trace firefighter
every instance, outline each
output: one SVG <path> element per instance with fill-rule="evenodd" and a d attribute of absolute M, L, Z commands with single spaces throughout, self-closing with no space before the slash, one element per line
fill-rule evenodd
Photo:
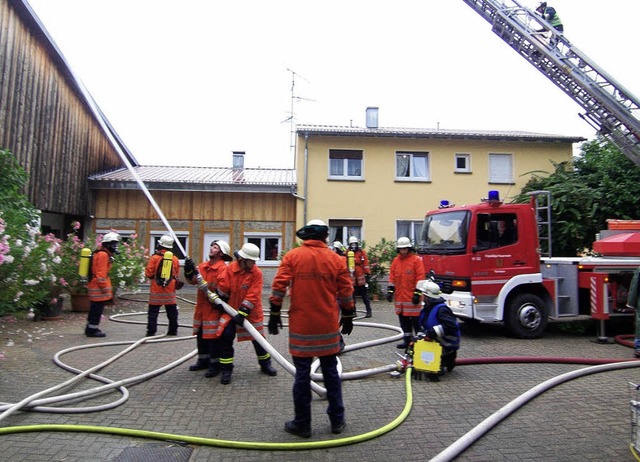
<path fill-rule="evenodd" d="M 408 237 L 400 237 L 397 241 L 396 250 L 398 254 L 391 263 L 389 274 L 389 285 L 387 289 L 387 302 L 395 301 L 395 312 L 398 316 L 400 326 L 404 334 L 403 342 L 396 347 L 404 349 L 411 343 L 415 334 L 419 332 L 418 318 L 422 309 L 421 300 L 421 292 L 416 289 L 416 284 L 426 276 L 422 259 L 417 255 Z"/>
<path fill-rule="evenodd" d="M 221 383 L 227 386 L 231 381 L 233 368 L 234 350 L 233 343 L 236 333 L 238 342 L 251 340 L 258 358 L 262 373 L 272 376 L 277 376 L 277 371 L 272 365 L 270 354 L 242 327 L 245 322 L 249 322 L 260 334 L 264 335 L 262 298 L 263 278 L 262 272 L 256 263 L 260 258 L 260 249 L 255 244 L 245 243 L 242 248 L 234 253 L 236 260 L 230 264 L 220 281 L 218 285 L 217 292 L 223 300 L 228 300 L 229 305 L 239 312 L 234 318 L 235 322 L 229 322 L 225 327 L 216 349 L 219 358 L 221 371 Z M 226 312 L 222 317 L 228 316 Z"/>
<path fill-rule="evenodd" d="M 103 237 L 99 248 L 93 252 L 91 259 L 91 268 L 89 277 L 88 290 L 88 295 L 90 302 L 90 308 L 87 319 L 87 323 L 84 334 L 88 337 L 106 337 L 106 334 L 99 329 L 99 325 L 104 308 L 104 303 L 113 298 L 113 292 L 111 280 L 109 274 L 120 237 L 119 233 L 113 232 L 108 232 Z"/>
<path fill-rule="evenodd" d="M 348 335 L 352 332 L 355 313 L 353 302 L 353 286 L 349 272 L 344 263 L 344 259 L 329 250 L 325 242 L 328 235 L 328 227 L 322 220 L 312 220 L 295 234 L 303 241 L 302 246 L 293 249 L 285 254 L 272 284 L 272 292 L 270 298 L 270 317 L 268 326 L 270 335 L 277 335 L 282 327 L 281 316 L 281 306 L 288 290 L 290 295 L 289 322 L 289 349 L 296 371 L 293 389 L 294 419 L 285 423 L 285 431 L 300 437 L 307 438 L 311 437 L 311 366 L 314 358 L 318 356 L 326 388 L 328 404 L 327 411 L 330 420 L 332 434 L 342 433 L 346 426 L 341 381 L 337 368 L 337 355 L 340 350 L 340 333 Z"/>
<path fill-rule="evenodd" d="M 537 8 L 536 7 L 536 12 L 544 19 L 560 34 L 562 34 L 564 30 L 563 24 L 556 11 L 555 8 L 547 6 L 547 2 L 540 2 Z M 553 47 L 555 47 L 557 43 L 557 37 L 553 34 L 550 44 Z M 546 29 L 539 29 L 538 32 L 544 32 Z"/>
<path fill-rule="evenodd" d="M 174 239 L 169 235 L 163 235 L 159 240 L 154 254 L 150 257 L 145 270 L 145 277 L 151 280 L 148 312 L 147 329 L 146 336 L 156 336 L 157 328 L 157 323 L 160 307 L 164 305 L 169 324 L 167 334 L 171 336 L 177 335 L 178 323 L 178 311 L 176 297 L 176 285 L 180 267 L 178 258 L 173 253 Z"/>
<path fill-rule="evenodd" d="M 438 284 L 431 280 L 420 280 L 416 286 L 416 289 L 425 295 L 424 306 L 418 319 L 420 331 L 417 337 L 436 341 L 441 345 L 443 349 L 441 361 L 442 373 L 446 370 L 450 373 L 455 366 L 457 351 L 460 346 L 460 329 L 458 321 L 452 311 L 447 305 Z"/>
<path fill-rule="evenodd" d="M 189 367 L 190 372 L 207 369 L 205 377 L 211 378 L 217 376 L 220 372 L 219 360 L 215 355 L 213 341 L 219 337 L 224 326 L 220 324 L 222 310 L 210 303 L 205 292 L 198 290 L 193 321 L 193 332 L 196 336 L 198 356 L 197 362 Z M 215 240 L 211 242 L 209 253 L 209 260 L 201 263 L 197 268 L 191 259 L 185 259 L 184 275 L 188 282 L 193 285 L 198 284 L 195 277 L 198 272 L 206 282 L 210 291 L 216 293 L 218 283 L 227 269 L 227 262 L 232 261 L 229 243 L 221 240 Z"/>
<path fill-rule="evenodd" d="M 635 310 L 635 332 L 634 351 L 634 355 L 636 358 L 640 358 L 640 266 L 634 273 L 629 289 L 627 301 L 627 307 Z"/>
<path fill-rule="evenodd" d="M 356 297 L 361 296 L 366 309 L 366 318 L 372 318 L 372 311 L 368 293 L 368 287 L 370 275 L 370 270 L 368 257 L 365 251 L 359 247 L 359 243 L 358 238 L 354 236 L 350 236 L 348 240 L 348 251 L 354 252 L 354 259 L 355 267 L 353 271 L 354 293 L 354 307 Z"/>

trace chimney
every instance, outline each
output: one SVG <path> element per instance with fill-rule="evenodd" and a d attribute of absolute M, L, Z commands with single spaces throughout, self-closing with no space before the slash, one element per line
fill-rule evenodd
<path fill-rule="evenodd" d="M 243 170 L 244 168 L 244 161 L 245 151 L 233 151 L 233 155 L 232 157 L 233 161 L 232 165 L 234 170 Z"/>
<path fill-rule="evenodd" d="M 378 107 L 367 107 L 366 112 L 366 128 L 373 128 L 377 129 L 378 127 Z"/>

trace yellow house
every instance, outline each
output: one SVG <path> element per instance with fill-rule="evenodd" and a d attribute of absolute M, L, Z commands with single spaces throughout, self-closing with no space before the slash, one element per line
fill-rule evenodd
<path fill-rule="evenodd" d="M 519 192 L 534 172 L 553 172 L 552 162 L 572 161 L 574 143 L 586 140 L 581 137 L 522 132 L 426 129 L 382 128 L 377 127 L 377 108 L 367 108 L 367 127 L 298 125 L 297 130 L 296 171 L 299 201 L 296 213 L 296 226 L 301 226 L 311 219 L 322 219 L 331 227 L 329 241 L 339 240 L 344 243 L 352 235 L 366 241 L 367 245 L 375 245 L 382 237 L 393 240 L 405 235 L 415 240 L 426 211 L 436 208 L 442 199 L 456 204 L 477 203 L 491 190 L 498 190 L 502 199 L 508 201 Z"/>

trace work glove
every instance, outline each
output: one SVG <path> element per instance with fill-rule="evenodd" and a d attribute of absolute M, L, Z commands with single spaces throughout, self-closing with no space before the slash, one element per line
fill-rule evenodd
<path fill-rule="evenodd" d="M 185 259 L 184 269 L 184 273 L 186 278 L 190 280 L 196 275 L 197 271 L 196 265 L 195 264 L 192 259 L 188 258 Z"/>
<path fill-rule="evenodd" d="M 421 296 L 421 292 L 417 290 L 415 290 L 412 297 L 412 302 L 415 306 L 416 305 L 420 303 Z"/>
<path fill-rule="evenodd" d="M 279 329 L 284 328 L 281 319 L 281 312 L 280 314 L 281 307 L 270 302 L 270 316 L 268 324 L 268 331 L 270 335 L 279 335 Z"/>
<path fill-rule="evenodd" d="M 387 289 L 386 301 L 391 302 L 393 301 L 393 295 L 395 291 L 395 287 L 393 285 L 389 285 Z"/>
<path fill-rule="evenodd" d="M 355 316 L 355 310 L 345 309 L 340 310 L 342 315 L 340 321 L 340 326 L 342 326 L 341 333 L 345 335 L 350 335 L 353 330 L 353 319 Z"/>
<path fill-rule="evenodd" d="M 237 314 L 234 316 L 234 320 L 238 325 L 242 326 L 246 317 L 250 314 L 250 310 L 244 306 L 242 306 L 237 310 Z"/>

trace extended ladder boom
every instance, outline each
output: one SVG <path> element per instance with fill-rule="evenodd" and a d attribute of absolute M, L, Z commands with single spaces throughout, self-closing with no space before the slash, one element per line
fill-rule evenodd
<path fill-rule="evenodd" d="M 569 42 L 563 34 L 559 33 L 543 18 L 514 0 L 462 0 L 490 23 L 494 32 L 523 57 L 566 93 L 586 111 L 580 116 L 602 135 L 618 146 L 622 153 L 632 160 L 636 165 L 640 166 L 640 104 L 638 99 L 599 67 L 587 56 Z"/>

